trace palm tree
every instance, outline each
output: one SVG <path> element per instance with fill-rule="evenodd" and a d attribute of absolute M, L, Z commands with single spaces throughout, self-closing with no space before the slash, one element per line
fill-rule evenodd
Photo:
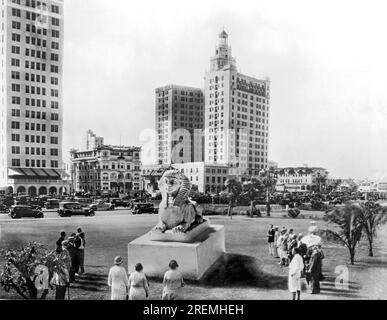
<path fill-rule="evenodd" d="M 262 194 L 265 188 L 265 186 L 261 180 L 254 178 L 253 177 L 250 181 L 246 181 L 243 185 L 243 195 L 247 197 L 249 199 L 250 203 L 250 217 L 253 217 L 254 211 L 255 211 L 254 202 L 257 197 L 261 194 Z"/>
<path fill-rule="evenodd" d="M 234 178 L 228 178 L 225 183 L 225 187 L 227 188 L 228 192 L 227 197 L 228 195 L 229 201 L 228 214 L 231 218 L 232 220 L 232 207 L 235 203 L 238 197 L 242 192 L 242 186 L 240 182 Z"/>
<path fill-rule="evenodd" d="M 361 213 L 360 220 L 362 224 L 365 233 L 367 237 L 369 250 L 368 256 L 373 257 L 373 241 L 376 236 L 377 228 L 387 222 L 387 208 L 383 207 L 379 204 L 371 201 L 369 201 L 364 204 L 360 204 L 361 209 Z"/>
<path fill-rule="evenodd" d="M 270 167 L 267 171 L 263 170 L 260 172 L 259 179 L 263 185 L 266 189 L 266 201 L 267 205 L 270 205 L 270 199 L 269 197 L 270 193 L 274 188 L 277 182 L 275 169 Z M 270 212 L 268 210 L 267 212 L 267 216 L 270 216 Z"/>
<path fill-rule="evenodd" d="M 326 229 L 321 233 L 326 236 L 327 240 L 332 240 L 347 247 L 349 251 L 350 255 L 350 262 L 352 266 L 354 262 L 356 245 L 360 242 L 363 227 L 361 218 L 362 214 L 362 208 L 357 204 L 351 203 L 347 203 L 344 207 L 340 208 L 336 208 L 332 211 L 327 213 L 326 216 L 329 222 L 329 223 L 333 223 L 338 227 L 337 231 Z"/>

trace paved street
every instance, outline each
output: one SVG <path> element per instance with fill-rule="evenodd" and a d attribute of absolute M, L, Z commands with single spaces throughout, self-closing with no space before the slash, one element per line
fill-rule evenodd
<path fill-rule="evenodd" d="M 131 210 L 118 208 L 112 211 L 96 211 L 95 213 L 95 217 L 90 217 L 76 216 L 65 218 L 59 217 L 57 212 L 55 211 L 57 210 L 49 210 L 43 209 L 44 217 L 43 221 L 44 220 L 54 220 L 52 219 L 66 220 L 71 219 L 69 220 L 80 219 L 88 219 L 102 217 L 104 217 L 128 216 L 128 215 L 132 216 Z M 8 214 L 0 214 L 0 222 L 14 221 L 15 222 L 26 221 L 43 220 L 41 219 L 36 219 L 24 218 L 16 220 L 10 218 Z"/>

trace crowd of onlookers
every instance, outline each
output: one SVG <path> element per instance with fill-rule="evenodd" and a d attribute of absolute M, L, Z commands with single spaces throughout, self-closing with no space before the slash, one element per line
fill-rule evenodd
<path fill-rule="evenodd" d="M 313 224 L 308 231 L 308 235 L 304 237 L 302 233 L 296 234 L 292 228 L 281 227 L 281 231 L 278 226 L 270 225 L 267 236 L 269 247 L 269 254 L 279 260 L 278 264 L 282 267 L 289 267 L 289 279 L 288 284 L 289 290 L 292 294 L 294 298 L 300 299 L 301 287 L 301 278 L 305 277 L 311 293 L 314 294 L 320 293 L 320 283 L 323 279 L 322 270 L 322 262 L 324 255 L 321 247 L 321 241 L 310 242 L 310 239 L 320 239 L 317 235 L 317 227 Z"/>
<path fill-rule="evenodd" d="M 85 239 L 85 234 L 80 227 L 78 228 L 76 233 L 72 233 L 66 240 L 66 233 L 62 231 L 59 238 L 56 242 L 56 249 L 49 253 L 47 257 L 47 265 L 40 268 L 35 279 L 35 284 L 37 289 L 44 290 L 41 299 L 46 297 L 49 291 L 49 288 L 55 289 L 55 298 L 58 300 L 64 300 L 66 295 L 66 290 L 70 295 L 69 288 L 70 283 L 76 282 L 76 275 L 84 274 L 84 261 L 86 240 Z"/>

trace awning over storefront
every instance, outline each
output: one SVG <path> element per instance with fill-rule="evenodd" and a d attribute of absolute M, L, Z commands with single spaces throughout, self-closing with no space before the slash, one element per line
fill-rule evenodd
<path fill-rule="evenodd" d="M 56 169 L 31 168 L 9 168 L 8 173 L 9 178 L 14 179 L 26 179 L 49 180 L 60 180 L 63 178 L 68 177 L 68 174 L 64 171 L 66 170 Z"/>

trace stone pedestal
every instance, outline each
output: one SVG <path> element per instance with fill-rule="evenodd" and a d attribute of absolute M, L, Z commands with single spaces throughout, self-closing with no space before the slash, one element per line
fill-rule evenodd
<path fill-rule="evenodd" d="M 199 235 L 190 243 L 153 241 L 152 242 L 149 233 L 132 241 L 128 246 L 128 260 L 129 272 L 133 272 L 136 263 L 143 263 L 144 271 L 149 277 L 163 278 L 164 274 L 168 269 L 169 262 L 173 259 L 177 261 L 179 265 L 179 269 L 185 279 L 199 280 L 204 274 L 225 252 L 225 230 L 224 226 L 216 225 L 212 225 Z"/>

